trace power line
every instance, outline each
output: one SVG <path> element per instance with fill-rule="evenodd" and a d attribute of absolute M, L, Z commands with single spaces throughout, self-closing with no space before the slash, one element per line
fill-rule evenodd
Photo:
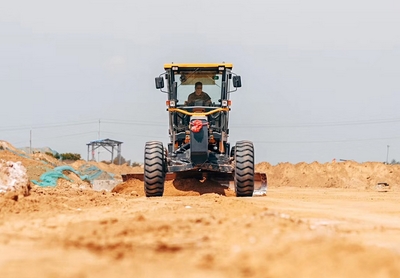
<path fill-rule="evenodd" d="M 160 135 L 156 136 L 151 135 L 135 134 L 125 133 L 109 131 L 102 131 L 102 133 L 112 134 L 121 135 L 131 136 L 135 137 L 152 138 L 156 138 L 160 139 L 162 138 L 164 139 L 169 137 L 167 135 L 163 137 L 159 136 Z"/>
<path fill-rule="evenodd" d="M 400 137 L 400 136 L 395 136 L 397 137 L 392 137 L 372 138 L 354 139 L 334 140 L 320 140 L 300 141 L 254 141 L 254 143 L 269 144 L 300 144 L 319 143 L 339 143 L 352 142 L 367 141 L 384 140 L 395 139 L 399 139 Z"/>
<path fill-rule="evenodd" d="M 95 130 L 92 131 L 90 131 L 78 133 L 62 135 L 49 137 L 41 138 L 39 138 L 39 140 L 52 139 L 56 138 L 73 137 L 83 135 L 90 134 L 94 134 L 98 132 Z"/>
<path fill-rule="evenodd" d="M 93 131 L 82 132 L 76 133 L 70 134 L 72 133 L 67 134 L 54 136 L 46 137 L 37 137 L 34 135 L 32 135 L 33 137 L 29 139 L 16 141 L 13 141 L 14 144 L 19 144 L 28 142 L 28 144 L 30 140 L 34 139 L 35 142 L 40 141 L 51 139 L 63 138 L 68 137 L 72 137 L 84 135 L 96 133 L 98 131 L 93 130 Z"/>
<path fill-rule="evenodd" d="M 113 119 L 104 119 L 103 118 L 102 123 L 116 124 L 120 124 L 142 126 L 163 126 L 163 127 L 167 126 L 167 123 L 156 122 L 138 121 L 119 120 Z"/>
<path fill-rule="evenodd" d="M 365 121 L 355 121 L 333 122 L 321 122 L 309 123 L 287 124 L 278 124 L 280 125 L 274 124 L 269 125 L 267 124 L 253 125 L 249 124 L 243 125 L 233 125 L 230 127 L 235 128 L 286 128 L 309 127 L 321 127 L 338 126 L 342 126 L 365 125 L 371 125 L 376 124 L 393 123 L 400 122 L 400 118 L 397 118 L 393 119 L 381 119 Z"/>
<path fill-rule="evenodd" d="M 33 139 L 37 142 L 37 141 L 41 141 L 51 139 L 64 138 L 69 137 L 73 137 L 90 134 L 96 133 L 98 131 L 87 131 L 89 132 L 84 132 L 71 134 L 67 134 L 55 136 L 45 137 L 37 137 L 39 138 L 34 137 Z M 23 143 L 28 141 L 30 140 L 28 140 L 20 140 L 22 141 L 17 141 L 13 143 L 15 144 Z"/>
<path fill-rule="evenodd" d="M 14 131 L 23 130 L 30 129 L 28 130 L 35 129 L 55 128 L 62 127 L 73 126 L 86 125 L 96 123 L 96 121 L 85 121 L 81 122 L 72 122 L 56 123 L 52 123 L 39 125 L 35 125 L 29 126 L 25 125 L 21 126 L 22 125 L 16 126 L 12 126 L 8 127 L 0 128 L 0 131 Z"/>
<path fill-rule="evenodd" d="M 393 118 L 391 119 L 380 119 L 364 121 L 354 121 L 332 122 L 323 122 L 288 124 L 259 124 L 231 125 L 231 128 L 241 128 L 245 129 L 262 128 L 301 128 L 320 127 L 343 126 L 368 125 L 391 123 L 396 123 L 400 122 L 400 118 Z M 11 126 L 0 128 L 1 132 L 10 131 L 30 130 L 39 129 L 44 129 L 66 127 L 85 125 L 96 124 L 100 124 L 100 121 L 101 120 L 88 120 L 86 121 L 74 121 L 70 122 L 50 123 L 30 126 L 26 125 Z M 148 121 L 136 121 L 116 119 L 102 119 L 101 123 L 110 124 L 130 125 L 135 126 L 154 126 L 165 127 L 167 123 Z"/>

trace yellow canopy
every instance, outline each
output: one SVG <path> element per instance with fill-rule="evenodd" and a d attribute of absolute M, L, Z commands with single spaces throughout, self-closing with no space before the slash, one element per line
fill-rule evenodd
<path fill-rule="evenodd" d="M 178 63 L 176 64 L 164 64 L 164 69 L 171 69 L 172 67 L 185 68 L 216 68 L 216 69 L 221 66 L 231 69 L 233 68 L 233 64 L 231 63 Z"/>

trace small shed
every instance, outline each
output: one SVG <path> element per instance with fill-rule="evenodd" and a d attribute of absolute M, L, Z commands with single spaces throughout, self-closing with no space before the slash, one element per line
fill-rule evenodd
<path fill-rule="evenodd" d="M 95 150 L 102 147 L 111 153 L 111 162 L 113 163 L 114 158 L 114 154 L 115 148 L 117 151 L 117 156 L 119 159 L 119 164 L 121 164 L 121 146 L 123 142 L 118 141 L 110 139 L 106 138 L 108 139 L 101 139 L 89 142 L 87 145 L 88 147 L 88 151 L 87 160 L 89 160 L 90 152 L 92 153 L 92 160 L 95 160 Z"/>

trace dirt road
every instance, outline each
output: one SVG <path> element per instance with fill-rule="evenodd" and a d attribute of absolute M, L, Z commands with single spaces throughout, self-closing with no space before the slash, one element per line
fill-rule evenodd
<path fill-rule="evenodd" d="M 168 196 L 150 199 L 130 194 L 104 193 L 59 186 L 55 188 L 34 188 L 29 197 L 21 197 L 15 202 L 15 196 L 8 194 L 0 198 L 0 259 L 1 277 L 239 277 L 400 277 L 400 191 L 379 192 L 363 189 L 270 187 L 267 196 L 254 198 L 238 198 L 208 193 L 198 196 Z"/>

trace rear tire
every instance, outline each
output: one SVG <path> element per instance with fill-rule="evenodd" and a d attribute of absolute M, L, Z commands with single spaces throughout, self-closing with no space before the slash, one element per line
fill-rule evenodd
<path fill-rule="evenodd" d="M 159 197 L 163 196 L 164 189 L 165 173 L 165 151 L 162 142 L 155 141 L 146 142 L 145 148 L 144 161 L 144 188 L 146 197 Z"/>
<path fill-rule="evenodd" d="M 254 187 L 254 147 L 252 141 L 239 141 L 236 143 L 234 156 L 235 160 L 235 168 L 234 181 L 236 193 L 236 197 L 250 197 L 253 195 Z"/>

